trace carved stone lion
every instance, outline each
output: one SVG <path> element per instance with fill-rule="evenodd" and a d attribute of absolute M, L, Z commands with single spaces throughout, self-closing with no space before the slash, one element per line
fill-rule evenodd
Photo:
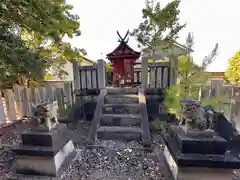
<path fill-rule="evenodd" d="M 33 115 L 35 120 L 36 120 L 38 128 L 43 130 L 44 129 L 49 130 L 51 129 L 58 123 L 57 118 L 57 112 L 55 112 L 54 103 L 52 104 L 43 103 L 38 105 L 34 108 L 34 113 Z"/>
<path fill-rule="evenodd" d="M 186 99 L 182 101 L 181 102 L 181 108 L 180 121 L 180 125 L 184 125 L 188 126 L 189 129 L 204 130 L 211 128 L 213 116 L 213 111 L 210 109 L 205 109 L 201 107 L 200 102 L 190 99 Z"/>

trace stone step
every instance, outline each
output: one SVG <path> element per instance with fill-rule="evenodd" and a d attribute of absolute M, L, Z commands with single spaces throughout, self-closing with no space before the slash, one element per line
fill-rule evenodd
<path fill-rule="evenodd" d="M 140 112 L 140 105 L 138 104 L 105 104 L 103 108 L 103 113 L 106 114 L 116 114 L 114 113 L 119 114 L 139 114 Z"/>
<path fill-rule="evenodd" d="M 131 88 L 127 87 L 123 88 L 116 87 L 118 88 L 110 87 L 112 88 L 107 88 L 107 94 L 138 94 L 138 88 Z"/>
<path fill-rule="evenodd" d="M 97 130 L 97 138 L 104 140 L 127 140 L 127 141 L 131 140 L 140 141 L 141 139 L 142 129 L 138 127 L 134 127 L 116 126 L 100 126 Z"/>
<path fill-rule="evenodd" d="M 139 95 L 133 94 L 123 95 L 123 94 L 121 95 L 106 95 L 105 98 L 105 104 L 134 104 L 139 103 L 138 96 Z"/>
<path fill-rule="evenodd" d="M 141 115 L 139 114 L 103 114 L 101 118 L 100 119 L 100 126 L 133 126 L 140 127 L 141 123 Z"/>

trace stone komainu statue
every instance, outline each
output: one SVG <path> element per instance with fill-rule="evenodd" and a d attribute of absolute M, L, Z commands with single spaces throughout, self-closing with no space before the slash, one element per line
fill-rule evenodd
<path fill-rule="evenodd" d="M 45 104 L 40 104 L 34 107 L 34 115 L 33 115 L 35 120 L 36 120 L 38 125 L 43 126 L 47 126 L 45 127 L 51 128 L 52 125 L 57 123 L 57 118 L 54 112 L 53 105 L 51 106 L 50 104 L 44 103 Z"/>
<path fill-rule="evenodd" d="M 180 125 L 187 125 L 189 128 L 203 130 L 210 128 L 212 124 L 213 114 L 214 113 L 212 109 L 213 108 L 202 108 L 199 101 L 188 99 L 186 99 L 181 101 L 181 108 L 180 121 Z"/>

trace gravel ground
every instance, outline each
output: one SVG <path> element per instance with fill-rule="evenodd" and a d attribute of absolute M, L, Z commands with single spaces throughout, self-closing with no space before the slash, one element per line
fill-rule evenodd
<path fill-rule="evenodd" d="M 136 180 L 171 180 L 168 178 L 164 178 L 163 171 L 164 162 L 159 152 L 161 152 L 163 147 L 161 144 L 160 138 L 155 138 L 155 142 L 160 145 L 155 147 L 153 152 L 149 153 L 144 151 L 141 145 L 136 142 L 109 141 L 98 141 L 93 149 L 88 149 L 84 147 L 77 147 L 81 154 L 74 165 L 66 172 L 62 179 L 80 180 Z"/>
<path fill-rule="evenodd" d="M 77 126 L 75 125 L 71 127 L 72 136 L 78 155 L 77 159 L 74 164 L 71 165 L 61 178 L 61 180 L 172 180 L 172 179 L 162 156 L 163 144 L 160 136 L 156 134 L 153 135 L 153 152 L 148 152 L 144 151 L 139 143 L 135 142 L 109 141 L 97 141 L 96 145 L 91 149 L 84 146 L 84 142 L 89 128 L 89 123 L 79 123 Z M 12 130 L 0 137 L 0 180 L 6 179 L 5 175 L 9 170 L 11 162 L 15 158 L 11 151 L 11 149 L 21 143 L 20 134 L 23 130 L 29 129 L 31 125 L 25 124 L 21 124 L 12 129 Z M 239 171 L 234 171 L 233 180 L 240 180 Z"/>
<path fill-rule="evenodd" d="M 154 148 L 152 152 L 147 152 L 143 150 L 142 145 L 136 142 L 132 141 L 128 142 L 118 141 L 102 141 L 98 140 L 95 144 L 93 148 L 88 148 L 84 146 L 84 141 L 86 138 L 89 127 L 89 123 L 81 123 L 74 127 L 73 134 L 73 141 L 78 152 L 79 152 L 79 156 L 76 161 L 63 176 L 62 179 L 81 180 L 147 180 L 171 180 L 170 177 L 164 179 L 164 175 L 167 176 L 169 175 L 168 171 L 164 165 L 164 162 L 160 152 L 161 152 L 163 147 L 161 138 L 158 134 L 153 137 Z M 164 169 L 166 173 L 162 173 Z"/>
<path fill-rule="evenodd" d="M 18 124 L 10 128 L 5 134 L 0 136 L 0 179 L 4 179 L 1 177 L 7 172 L 8 172 L 11 165 L 15 158 L 15 156 L 12 152 L 11 150 L 16 147 L 22 142 L 19 134 L 25 130 L 30 130 L 31 126 L 31 125 L 23 123 L 20 124 Z"/>

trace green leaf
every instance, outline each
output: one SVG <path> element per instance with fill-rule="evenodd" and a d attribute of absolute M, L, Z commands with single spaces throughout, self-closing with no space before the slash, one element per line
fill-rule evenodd
<path fill-rule="evenodd" d="M 47 77 L 43 76 L 50 67 L 54 67 L 56 70 L 56 74 L 60 76 L 66 74 L 63 68 L 64 64 L 68 61 L 79 60 L 81 56 L 86 54 L 85 50 L 72 47 L 69 43 L 63 42 L 63 36 L 73 37 L 81 34 L 80 28 L 79 17 L 71 12 L 72 5 L 66 4 L 64 0 L 53 1 L 51 0 L 43 0 L 39 1 L 33 0 L 26 1 L 22 0 L 2 0 L 0 4 L 0 83 L 1 88 L 5 88 L 17 83 L 30 84 L 34 85 L 42 82 Z"/>
<path fill-rule="evenodd" d="M 225 73 L 226 78 L 230 83 L 235 84 L 239 84 L 240 82 L 240 51 L 237 51 L 234 56 L 230 59 L 229 58 L 228 67 Z"/>

